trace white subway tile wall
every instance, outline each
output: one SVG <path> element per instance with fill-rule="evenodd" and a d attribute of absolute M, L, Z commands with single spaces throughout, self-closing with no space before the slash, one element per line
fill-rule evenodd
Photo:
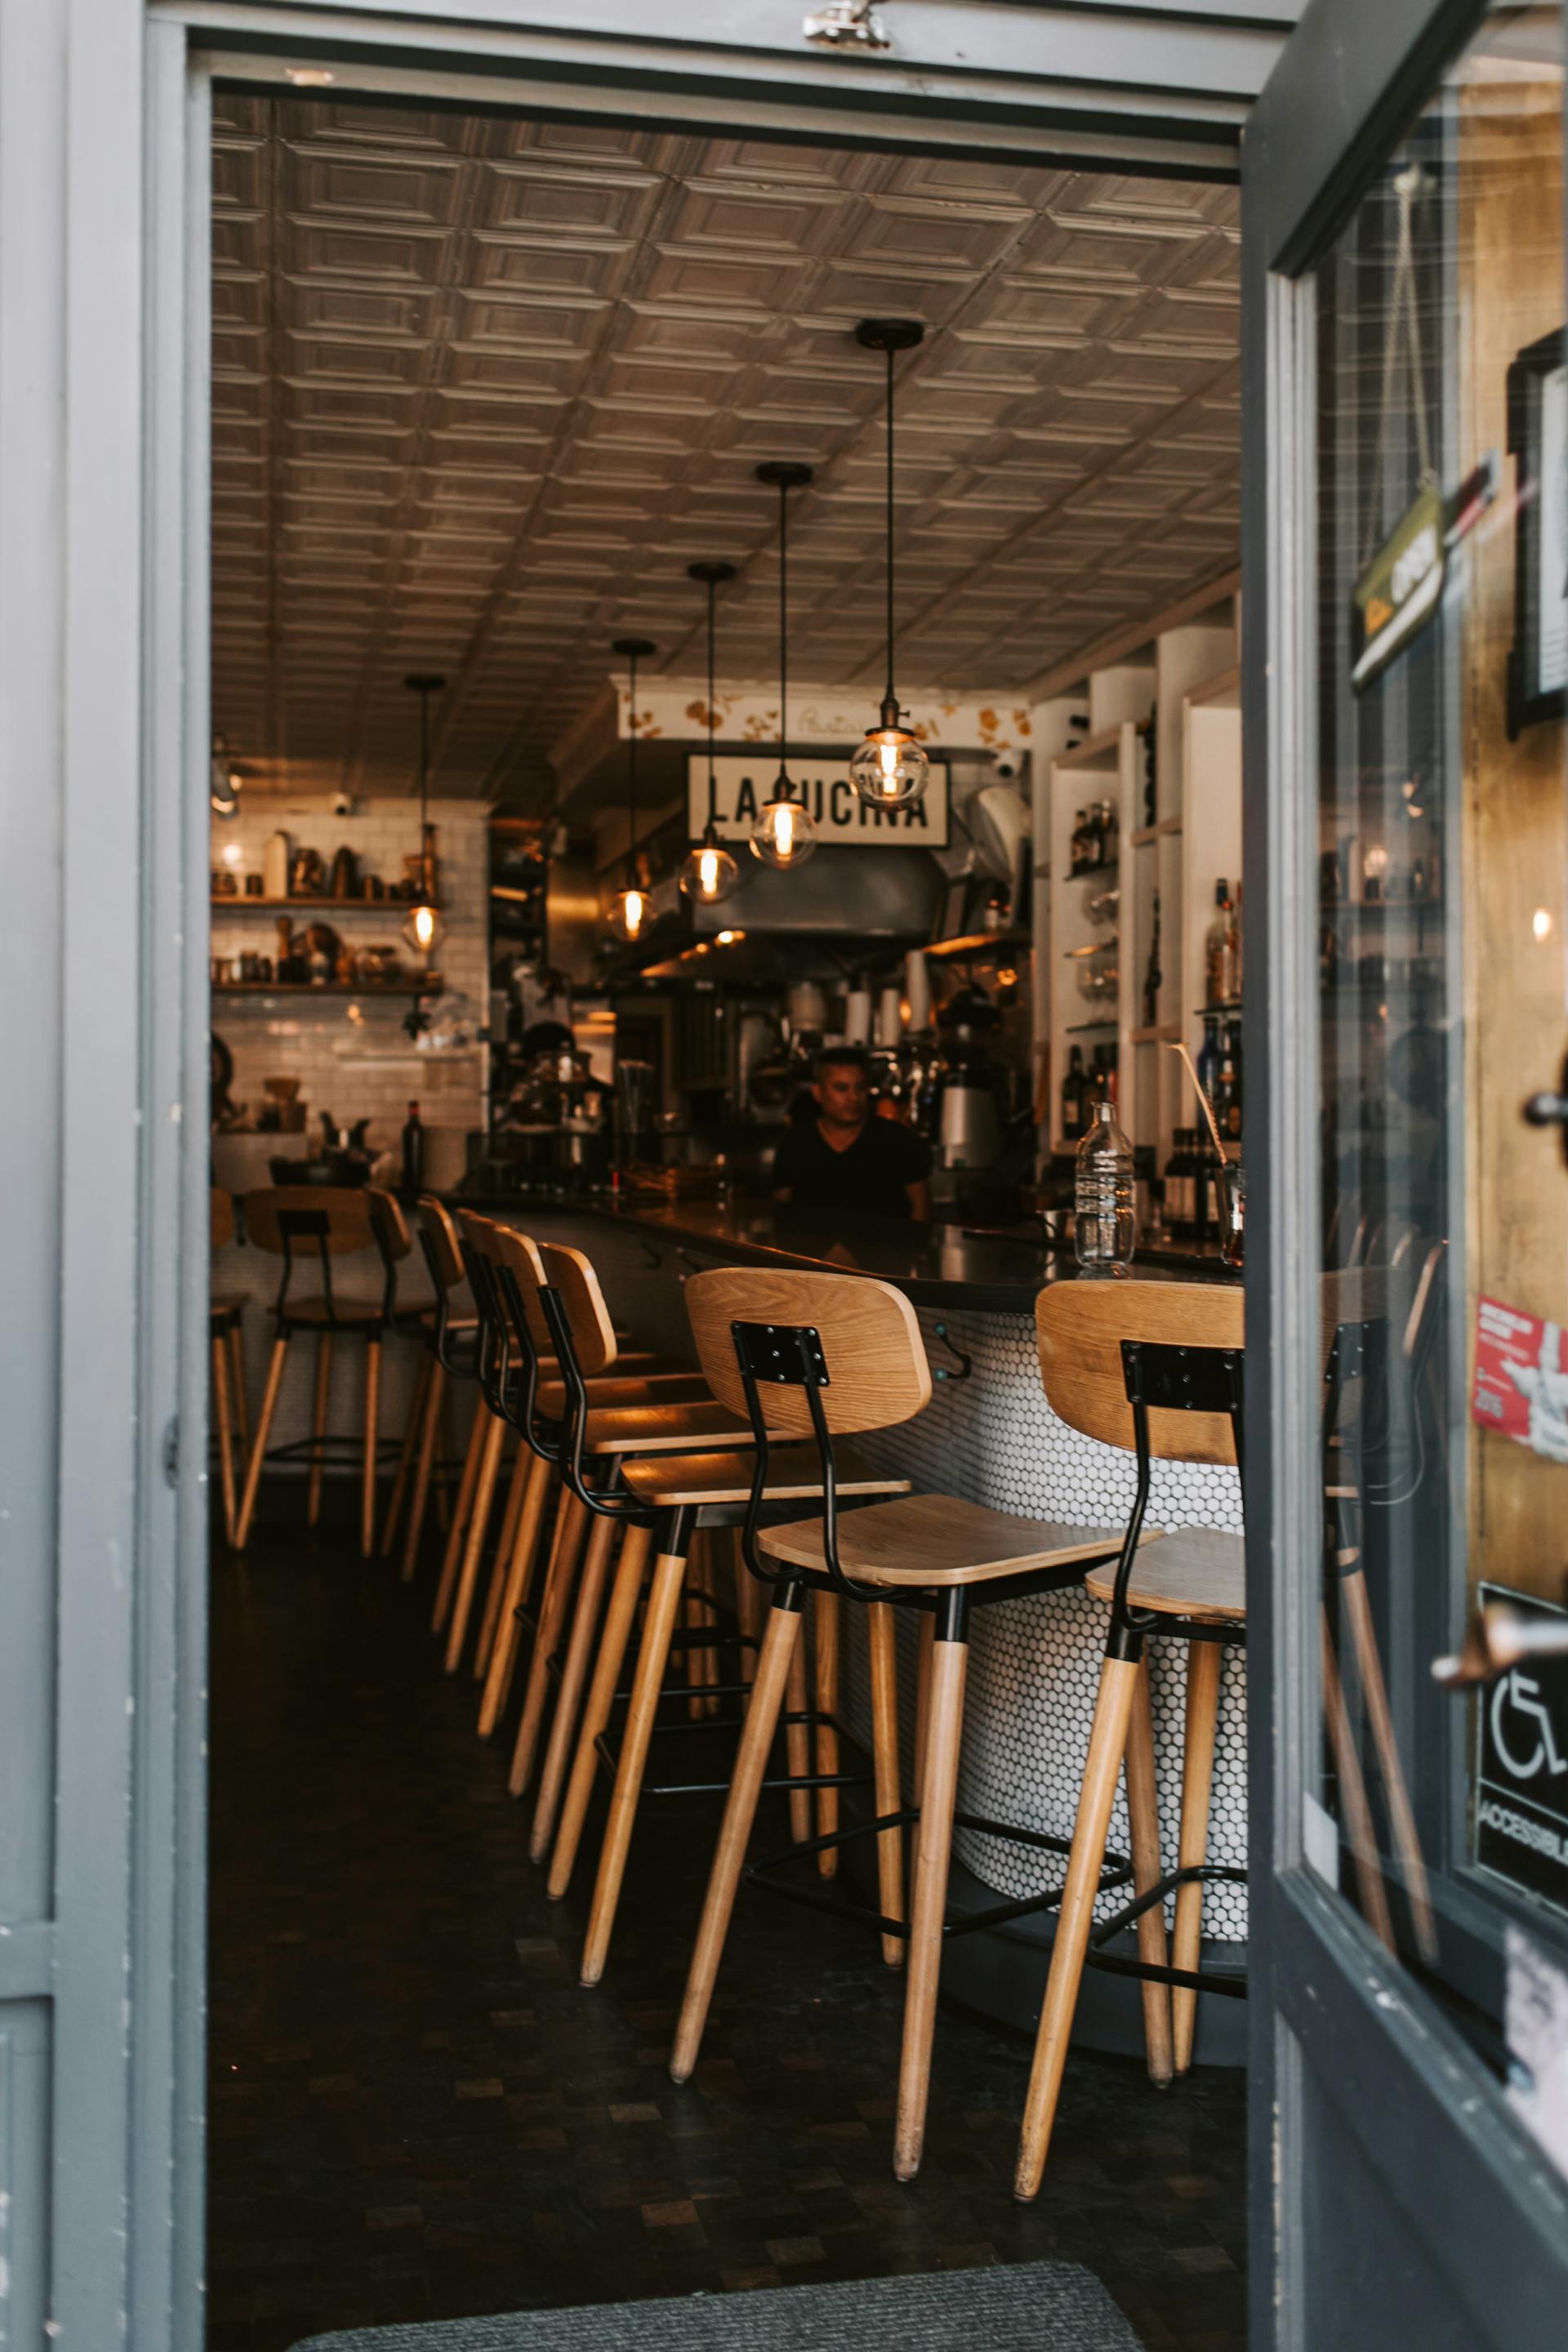
<path fill-rule="evenodd" d="M 297 1076 L 313 1132 L 318 1111 L 331 1110 L 341 1126 L 368 1117 L 371 1147 L 395 1149 L 409 1100 L 418 1098 L 426 1125 L 468 1130 L 481 1119 L 482 1051 L 447 1057 L 416 1052 L 400 1026 L 413 999 L 400 992 L 394 995 L 214 995 L 213 1024 L 235 1056 L 233 1099 L 258 1109 L 268 1076 Z M 265 844 L 276 830 L 288 834 L 294 847 L 315 847 L 329 868 L 340 845 L 354 852 L 360 875 L 374 874 L 390 886 L 404 879 L 405 858 L 417 850 L 417 805 L 411 798 L 360 800 L 353 815 L 336 816 L 330 795 L 260 798 L 213 829 L 213 871 L 232 872 L 243 895 L 246 876 L 262 873 Z M 476 1028 L 488 1013 L 488 804 L 442 799 L 433 817 L 445 934 L 436 959 L 450 991 L 468 996 Z M 417 961 L 400 936 L 406 906 L 395 900 L 321 907 L 321 916 L 352 946 L 393 946 L 411 973 Z M 276 956 L 275 917 L 257 908 L 240 914 L 215 899 L 211 925 L 214 959 L 237 958 L 244 950 Z M 302 908 L 291 916 L 297 929 L 313 919 Z"/>

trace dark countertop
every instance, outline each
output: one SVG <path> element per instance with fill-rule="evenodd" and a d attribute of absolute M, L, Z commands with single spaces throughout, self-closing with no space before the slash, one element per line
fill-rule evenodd
<path fill-rule="evenodd" d="M 669 1203 L 645 1196 L 626 1200 L 500 1192 L 447 1196 L 523 1215 L 529 1209 L 604 1220 L 678 1249 L 682 1245 L 741 1262 L 860 1272 L 889 1281 L 920 1307 L 1029 1314 L 1044 1284 L 1079 1277 L 1072 1251 L 1049 1248 L 1027 1227 L 985 1232 L 952 1223 L 841 1214 L 832 1217 L 756 1200 L 692 1200 Z M 1140 1254 L 1133 1270 L 1142 1278 L 1237 1281 L 1239 1276 L 1223 1265 L 1215 1249 L 1170 1247 Z"/>

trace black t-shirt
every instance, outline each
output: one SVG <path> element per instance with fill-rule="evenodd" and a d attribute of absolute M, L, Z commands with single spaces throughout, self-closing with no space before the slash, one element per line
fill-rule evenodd
<path fill-rule="evenodd" d="M 897 1121 L 873 1116 L 868 1118 L 853 1142 L 840 1152 L 825 1142 L 816 1118 L 788 1129 L 778 1145 L 773 1176 L 774 1190 L 790 1192 L 792 1207 L 822 1207 L 900 1217 L 910 1213 L 905 1188 L 927 1179 L 932 1155 L 925 1140 Z"/>

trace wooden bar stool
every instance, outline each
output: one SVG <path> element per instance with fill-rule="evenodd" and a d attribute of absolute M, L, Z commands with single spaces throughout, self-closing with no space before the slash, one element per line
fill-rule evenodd
<path fill-rule="evenodd" d="M 395 1309 L 395 1266 L 385 1244 L 386 1223 L 366 1189 L 303 1185 L 251 1192 L 243 1202 L 247 1235 L 255 1245 L 283 1259 L 283 1270 L 274 1308 L 274 1341 L 235 1536 L 236 1549 L 244 1549 L 248 1540 L 263 1465 L 268 1459 L 308 1462 L 310 1470 L 306 1517 L 312 1527 L 318 1520 L 322 1474 L 328 1462 L 346 1450 L 358 1454 L 361 1465 L 361 1549 L 368 1559 L 374 1547 L 380 1350 Z M 290 1342 L 300 1333 L 314 1333 L 318 1344 L 312 1435 L 268 1452 L 268 1444 Z M 334 1341 L 353 1338 L 366 1345 L 366 1376 L 363 1435 L 359 1440 L 331 1436 L 327 1430 Z M 335 1259 L 374 1250 L 383 1273 L 381 1297 L 373 1301 L 342 1299 L 333 1286 Z M 293 1290 L 298 1258 L 314 1258 L 321 1284 L 321 1293 L 301 1298 Z"/>
<path fill-rule="evenodd" d="M 421 1195 L 417 1203 L 419 1244 L 432 1286 L 432 1304 L 409 1309 L 398 1317 L 400 1332 L 420 1343 L 426 1354 L 409 1412 L 399 1463 L 383 1528 L 380 1548 L 382 1558 L 392 1557 L 405 1501 L 407 1507 L 401 1571 L 402 1581 L 413 1581 L 434 1477 L 445 1478 L 449 1465 L 439 1454 L 440 1434 L 448 1404 L 448 1383 L 472 1376 L 478 1318 L 464 1297 L 464 1272 L 454 1223 L 445 1205 L 432 1195 Z"/>
<path fill-rule="evenodd" d="M 1244 1995 L 1246 1979 L 1237 1971 L 1200 1969 L 1203 1885 L 1215 1879 L 1245 1881 L 1245 1870 L 1205 1861 L 1223 1645 L 1245 1641 L 1245 1549 L 1240 1537 L 1198 1528 L 1181 1529 L 1143 1545 L 1153 1459 L 1242 1465 L 1243 1296 L 1238 1286 L 1137 1282 L 1057 1285 L 1041 1292 L 1036 1308 L 1042 1379 L 1054 1412 L 1082 1434 L 1137 1454 L 1136 1496 L 1118 1558 L 1085 1577 L 1087 1591 L 1110 1604 L 1106 1643 L 1068 1866 L 1025 2109 L 1015 2194 L 1032 2199 L 1042 2178 L 1084 1966 L 1110 1967 L 1144 1980 L 1145 2017 L 1171 1987 L 1169 2035 L 1151 2042 L 1152 2074 L 1162 2081 L 1190 2067 L 1199 1990 Z M 1161 1871 L 1157 1815 L 1152 1825 L 1153 1881 L 1141 1873 L 1134 1901 L 1097 1928 L 1092 1918 L 1117 1784 L 1125 1758 L 1131 1801 L 1135 1769 L 1152 1780 L 1152 1745 L 1143 1718 L 1147 1704 L 1146 1642 L 1157 1636 L 1188 1643 L 1182 1811 L 1176 1870 Z M 1139 1928 L 1140 1956 L 1136 1962 L 1103 1949 L 1130 1925 Z M 1175 1893 L 1169 1966 L 1163 1954 L 1164 1899 Z"/>
<path fill-rule="evenodd" d="M 243 1319 L 247 1300 L 244 1295 L 214 1292 L 209 1295 L 211 1381 L 226 1540 L 231 1548 L 235 1545 L 237 1523 L 234 1444 L 237 1435 L 242 1469 L 248 1448 L 248 1429 L 243 1351 Z M 232 1244 L 236 1237 L 234 1205 L 230 1193 L 215 1187 L 210 1195 L 210 1244 L 214 1250 Z"/>
<path fill-rule="evenodd" d="M 671 1654 L 744 1644 L 723 1624 L 713 1589 L 700 1593 L 709 1622 L 678 1630 L 693 1538 L 709 1528 L 736 1524 L 751 1497 L 751 1466 L 730 1453 L 754 1444 L 754 1431 L 719 1402 L 647 1412 L 598 1411 L 582 1376 L 606 1318 L 595 1275 L 580 1253 L 542 1245 L 499 1268 L 519 1326 L 529 1329 L 537 1306 L 561 1369 L 569 1408 L 561 1423 L 538 1413 L 530 1423 L 531 1441 L 559 1464 L 572 1497 L 595 1520 L 595 1535 L 574 1620 L 530 1846 L 531 1855 L 542 1860 L 560 1816 L 547 1891 L 558 1897 L 569 1883 L 597 1769 L 602 1764 L 615 1775 L 582 1968 L 585 1986 L 602 1977 L 661 1702 L 679 1696 L 690 1706 L 691 1683 L 670 1683 Z M 612 1750 L 606 1735 L 639 1602 L 646 1601 L 642 1636 L 619 1749 Z M 744 1675 L 726 1685 L 710 1674 L 701 1681 L 697 1720 L 727 1734 L 740 1719 L 710 1712 L 708 1702 L 743 1701 L 751 1687 Z M 796 1797 L 808 1810 L 813 1786 L 805 1744 L 813 1717 L 802 1690 L 798 1721 L 790 1727 Z M 547 1586 L 533 1672 L 542 1675 L 562 1633 L 564 1601 Z M 816 1488 L 796 1452 L 777 1464 L 781 1491 L 763 1499 L 786 1509 Z M 616 1526 L 627 1530 L 590 1678 L 588 1670 Z M 903 1491 L 908 1483 L 847 1465 L 854 1492 L 869 1495 Z M 679 1784 L 684 1794 L 725 1785 L 686 1775 Z M 809 1810 L 798 1823 L 802 1837 L 809 1832 Z M 689 1450 L 722 1445 L 722 1454 Z"/>
<path fill-rule="evenodd" d="M 552 1459 L 532 1438 L 535 1417 L 552 1423 L 563 1410 L 565 1397 L 555 1360 L 540 1351 L 546 1331 L 535 1299 L 541 1275 L 536 1253 L 526 1236 L 468 1211 L 459 1218 L 464 1261 L 479 1314 L 479 1369 L 485 1406 L 498 1425 L 517 1430 L 520 1441 L 510 1503 L 495 1555 L 478 1648 L 476 1672 L 486 1683 L 479 1716 L 480 1737 L 489 1737 L 507 1705 L 521 1627 L 528 1622 L 527 1601 L 542 1522 L 557 1484 Z M 606 1316 L 585 1341 L 585 1391 L 596 1411 L 620 1410 L 707 1401 L 707 1386 L 697 1373 L 659 1369 L 618 1376 L 618 1341 Z M 573 1497 L 561 1496 L 544 1591 L 564 1605 L 584 1535 L 584 1513 Z M 512 1770 L 526 1784 L 544 1695 L 543 1672 L 553 1652 L 537 1640 Z M 458 1654 L 479 1569 L 479 1549 L 470 1542 L 455 1608 L 453 1643 Z M 521 1277 L 507 1289 L 498 1277 L 506 1265 Z M 531 1377 L 532 1411 L 519 1409 Z"/>
<path fill-rule="evenodd" d="M 873 1834 L 879 1844 L 880 1910 L 830 1897 L 836 1907 L 907 1942 L 908 1969 L 894 2159 L 899 2178 L 912 2179 L 921 2156 L 942 1939 L 1053 1906 L 1060 1889 L 950 1920 L 945 1914 L 954 1823 L 1059 1854 L 1067 1842 L 955 1810 L 971 1609 L 1068 1584 L 1116 1555 L 1117 1531 L 1020 1518 L 944 1495 L 913 1495 L 839 1515 L 841 1437 L 900 1425 L 924 1410 L 932 1388 L 921 1331 L 910 1301 L 887 1283 L 847 1275 L 719 1269 L 696 1276 L 686 1291 L 701 1363 L 720 1401 L 745 1412 L 757 1436 L 752 1491 L 742 1538 L 751 1571 L 773 1590 L 766 1633 L 718 1844 L 669 2069 L 678 2083 L 694 2071 L 741 1876 L 762 1880 L 788 1857 L 767 1857 L 745 1870 L 746 1848 L 795 1652 L 805 1594 L 824 1590 L 868 1609 L 871 1660 L 891 1655 L 891 1606 L 919 1607 L 934 1620 L 919 1809 L 900 1806 L 895 1770 L 878 1756 L 878 1817 L 860 1830 L 837 1832 L 837 1842 Z M 815 1454 L 822 1507 L 817 1516 L 764 1528 L 756 1507 L 767 1492 L 773 1435 L 802 1441 Z M 899 1916 L 900 1832 L 918 1821 L 910 1916 Z M 1097 1876 L 1100 1887 L 1122 1885 L 1148 1864 L 1146 1842 L 1135 1838 L 1133 1863 L 1112 1857 Z M 1136 1801 L 1145 1823 L 1154 1808 L 1152 1745 Z"/>

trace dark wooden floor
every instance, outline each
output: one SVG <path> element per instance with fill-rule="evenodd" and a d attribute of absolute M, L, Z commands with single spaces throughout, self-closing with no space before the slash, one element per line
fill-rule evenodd
<path fill-rule="evenodd" d="M 212 1696 L 212 1977 L 208 2352 L 279 2352 L 311 2332 L 376 2323 L 1060 2257 L 1097 2272 L 1155 2352 L 1240 2352 L 1244 2343 L 1243 2082 L 1214 2070 L 1162 2096 L 1132 2062 L 1074 2055 L 1046 2187 L 1032 2209 L 1008 2191 L 1028 2045 L 945 2007 L 939 2022 L 928 2155 L 917 2183 L 899 2186 L 889 2165 L 901 1991 L 857 1928 L 784 1903 L 743 1893 L 701 2064 L 690 2086 L 673 2088 L 665 2061 L 717 1817 L 714 1800 L 665 1801 L 644 1816 L 605 1987 L 590 1996 L 575 1983 L 585 1895 L 552 1907 L 524 1851 L 525 1815 L 504 1793 L 505 1754 L 475 1739 L 473 1685 L 441 1675 L 426 1629 L 429 1599 L 362 1566 L 342 1532 L 261 1528 L 247 1561 L 215 1562 Z"/>

